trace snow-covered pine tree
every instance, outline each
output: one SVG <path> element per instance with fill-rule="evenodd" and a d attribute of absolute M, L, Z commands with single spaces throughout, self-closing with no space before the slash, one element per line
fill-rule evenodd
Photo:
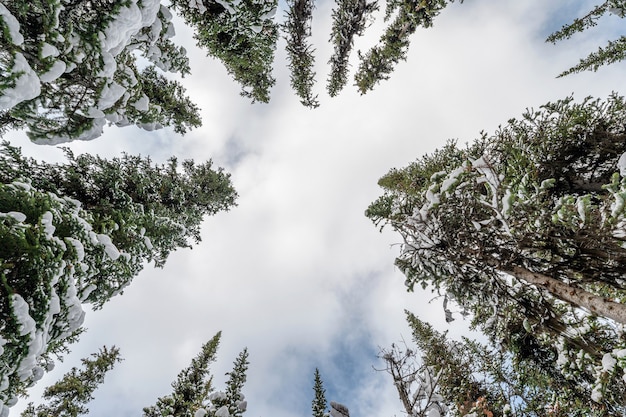
<path fill-rule="evenodd" d="M 270 102 L 270 88 L 275 84 L 275 79 L 271 75 L 278 33 L 278 26 L 273 20 L 277 8 L 278 0 L 171 0 L 172 8 L 184 18 L 187 24 L 194 28 L 197 45 L 205 50 L 209 56 L 219 59 L 225 66 L 228 72 L 242 87 L 241 95 L 263 103 Z"/>
<path fill-rule="evenodd" d="M 316 368 L 314 375 L 314 384 L 313 388 L 314 392 L 314 398 L 312 402 L 312 417 L 327 417 L 327 403 L 325 395 L 325 390 L 323 386 L 323 382 L 318 368 Z"/>
<path fill-rule="evenodd" d="M 157 69 L 186 75 L 190 71 L 184 48 L 174 45 L 170 39 L 174 34 L 170 11 L 157 0 L 104 0 L 82 1 L 58 0 L 17 0 L 0 4 L 0 133 L 10 128 L 27 127 L 29 137 L 37 143 L 54 144 L 79 139 L 87 140 L 100 136 L 106 123 L 121 126 L 133 124 L 147 130 L 152 130 L 164 126 L 171 126 L 179 133 L 200 125 L 198 109 L 187 97 L 180 83 L 165 78 Z M 151 64 L 140 70 L 136 62 L 138 54 L 147 59 Z"/>
<path fill-rule="evenodd" d="M 355 75 L 356 85 L 362 95 L 373 88 L 379 81 L 388 79 L 398 62 L 406 59 L 410 41 L 410 37 L 419 27 L 430 28 L 433 24 L 433 20 L 447 5 L 455 0 L 388 0 L 386 8 L 385 22 L 395 15 L 393 22 L 388 26 L 377 45 L 364 54 L 359 53 L 360 62 L 358 71 Z"/>
<path fill-rule="evenodd" d="M 337 4 L 332 13 L 333 22 L 330 40 L 334 46 L 334 51 L 329 61 L 331 67 L 327 87 L 327 91 L 331 97 L 336 96 L 344 87 L 348 79 L 348 72 L 349 58 L 354 42 L 354 36 L 362 36 L 367 26 L 369 19 L 374 11 L 378 9 L 377 1 L 368 2 L 367 0 L 337 0 Z"/>
<path fill-rule="evenodd" d="M 247 362 L 247 349 L 243 350 L 235 361 L 233 369 L 230 373 L 226 386 L 226 391 L 213 391 L 212 380 L 209 369 L 210 363 L 214 361 L 221 334 L 221 331 L 203 346 L 199 355 L 193 359 L 191 365 L 179 373 L 177 380 L 172 383 L 173 390 L 172 394 L 158 399 L 156 405 L 144 408 L 143 412 L 144 417 L 236 417 L 241 417 L 242 413 L 246 411 L 247 404 L 241 391 L 246 380 Z"/>
<path fill-rule="evenodd" d="M 288 55 L 288 65 L 291 71 L 290 78 L 292 88 L 300 99 L 303 105 L 311 108 L 315 108 L 319 106 L 317 95 L 313 96 L 312 89 L 315 82 L 315 73 L 313 69 L 315 59 L 313 53 L 313 49 L 311 45 L 307 40 L 311 35 L 311 23 L 314 4 L 314 0 L 289 0 L 287 3 L 286 20 L 281 26 L 285 39 L 287 43 L 286 48 Z"/>
<path fill-rule="evenodd" d="M 87 303 L 98 309 L 112 297 L 122 292 L 149 260 L 162 267 L 170 252 L 179 247 L 188 247 L 200 238 L 199 229 L 203 216 L 226 210 L 234 204 L 236 194 L 226 173 L 220 170 L 213 170 L 210 162 L 198 165 L 186 160 L 180 173 L 174 158 L 165 166 L 153 165 L 148 158 L 126 156 L 110 160 L 84 155 L 76 157 L 68 152 L 68 164 L 47 164 L 23 157 L 18 149 L 4 143 L 0 155 L 0 275 L 3 284 L 0 288 L 0 401 L 11 403 L 24 387 L 36 382 L 52 364 L 51 355 L 63 353 L 69 343 L 75 340 L 80 332 L 84 316 L 82 304 Z"/>
<path fill-rule="evenodd" d="M 114 367 L 115 363 L 121 361 L 118 349 L 114 347 L 109 349 L 105 346 L 97 353 L 87 358 L 82 359 L 83 369 L 72 368 L 70 372 L 66 373 L 58 382 L 46 388 L 42 398 L 48 402 L 35 407 L 33 403 L 29 403 L 28 407 L 21 413 L 21 417 L 76 417 L 90 412 L 86 406 L 93 398 L 93 393 L 104 380 L 105 374 Z"/>
<path fill-rule="evenodd" d="M 541 111 L 528 111 L 522 120 L 512 120 L 492 136 L 485 135 L 463 150 L 453 143 L 401 170 L 393 170 L 379 181 L 386 193 L 369 207 L 366 214 L 376 223 L 391 224 L 402 236 L 404 243 L 396 264 L 407 277 L 406 284 L 411 291 L 417 284 L 445 294 L 472 315 L 474 325 L 505 349 L 516 349 L 516 339 L 524 332 L 535 335 L 541 346 L 557 347 L 558 355 L 554 357 L 564 375 L 574 378 L 593 378 L 592 399 L 602 402 L 606 387 L 624 385 L 621 379 L 626 363 L 626 341 L 622 338 L 620 328 L 626 321 L 626 248 L 626 213 L 624 202 L 626 195 L 626 104 L 622 98 L 614 95 L 604 102 L 588 99 L 576 105 L 571 98 L 542 106 Z"/>

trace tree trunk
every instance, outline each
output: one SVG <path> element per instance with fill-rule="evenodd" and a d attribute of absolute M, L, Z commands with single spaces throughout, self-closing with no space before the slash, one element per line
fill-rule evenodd
<path fill-rule="evenodd" d="M 519 266 L 514 266 L 509 270 L 502 270 L 502 272 L 512 275 L 524 281 L 544 289 L 557 298 L 570 303 L 587 309 L 594 314 L 612 319 L 619 323 L 626 324 L 626 305 L 611 301 L 603 297 L 593 294 L 582 289 L 571 286 L 549 276 L 534 272 Z"/>

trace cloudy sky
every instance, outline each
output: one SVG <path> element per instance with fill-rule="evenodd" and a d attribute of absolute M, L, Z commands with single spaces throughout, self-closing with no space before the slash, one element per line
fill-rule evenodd
<path fill-rule="evenodd" d="M 125 359 L 110 373 L 91 406 L 91 416 L 135 416 L 169 390 L 169 385 L 208 339 L 222 329 L 222 341 L 214 371 L 218 389 L 238 352 L 247 345 L 251 362 L 246 390 L 249 417 L 292 417 L 309 415 L 314 368 L 320 368 L 329 399 L 346 404 L 354 417 L 401 415 L 401 407 L 387 374 L 376 372 L 378 348 L 411 337 L 402 313 L 405 307 L 455 336 L 466 333 L 467 323 L 460 320 L 446 326 L 440 300 L 433 301 L 430 293 L 406 294 L 401 274 L 392 266 L 400 238 L 389 231 L 381 234 L 362 213 L 380 193 L 376 181 L 392 167 L 401 167 L 453 137 L 462 142 L 474 140 L 482 129 L 491 132 L 526 109 L 573 94 L 580 100 L 587 96 L 605 97 L 613 91 L 623 92 L 626 64 L 617 64 L 599 71 L 558 79 L 554 76 L 602 43 L 619 35 L 621 20 L 612 16 L 592 31 L 556 46 L 544 43 L 546 35 L 593 5 L 594 1 L 474 0 L 448 7 L 435 22 L 435 28 L 416 32 L 407 61 L 399 65 L 392 77 L 364 97 L 349 87 L 334 100 L 325 96 L 324 87 L 331 50 L 328 42 L 332 1 L 321 0 L 315 10 L 313 26 L 321 107 L 315 110 L 304 109 L 290 90 L 283 41 L 279 42 L 274 73 L 277 81 L 270 104 L 249 105 L 221 66 L 196 49 L 190 33 L 179 21 L 176 40 L 188 48 L 194 73 L 183 81 L 195 101 L 201 106 L 204 126 L 182 137 L 169 130 L 148 133 L 134 128 L 110 128 L 95 141 L 69 144 L 71 150 L 111 157 L 125 153 L 149 155 L 159 163 L 174 155 L 182 159 L 212 160 L 229 171 L 240 196 L 236 209 L 206 219 L 202 243 L 193 249 L 176 251 L 162 270 L 147 266 L 123 295 L 109 302 L 101 311 L 87 313 L 86 325 L 89 329 L 65 360 L 31 392 L 36 401 L 43 387 L 103 344 L 119 346 Z M 50 161 L 62 160 L 59 148 L 31 145 L 22 133 L 8 135 L 13 144 L 22 146 L 26 154 Z M 355 47 L 364 50 L 376 42 L 383 26 L 379 18 Z M 14 415 L 25 405 L 24 400 L 11 410 Z"/>

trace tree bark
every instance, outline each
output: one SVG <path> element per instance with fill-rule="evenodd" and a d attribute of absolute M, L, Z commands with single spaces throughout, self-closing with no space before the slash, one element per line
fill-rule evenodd
<path fill-rule="evenodd" d="M 534 272 L 519 266 L 514 266 L 508 270 L 502 270 L 502 272 L 512 275 L 522 280 L 535 285 L 546 290 L 555 297 L 570 303 L 587 309 L 594 314 L 612 319 L 619 323 L 626 324 L 626 305 L 612 301 L 608 299 L 586 291 L 580 288 L 574 287 L 549 276 Z"/>

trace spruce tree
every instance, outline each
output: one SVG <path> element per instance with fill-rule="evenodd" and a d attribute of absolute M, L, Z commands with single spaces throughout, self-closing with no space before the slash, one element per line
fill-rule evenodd
<path fill-rule="evenodd" d="M 174 158 L 165 166 L 153 165 L 148 158 L 126 156 L 111 160 L 85 155 L 75 156 L 68 151 L 68 164 L 48 164 L 23 157 L 18 149 L 4 143 L 0 155 L 0 271 L 1 281 L 0 312 L 0 380 L 4 381 L 0 401 L 13 401 L 23 388 L 36 382 L 51 365 L 53 354 L 62 354 L 81 332 L 84 316 L 83 303 L 98 308 L 125 289 L 149 260 L 162 267 L 170 252 L 179 247 L 189 247 L 200 239 L 200 224 L 203 217 L 232 207 L 236 196 L 227 173 L 211 168 L 211 161 L 196 166 L 192 161 L 184 161 L 181 173 Z"/>
<path fill-rule="evenodd" d="M 590 381 L 591 401 L 604 402 L 607 387 L 621 387 L 620 376 L 626 361 L 622 354 L 626 344 L 614 323 L 626 323 L 625 292 L 626 250 L 623 245 L 626 213 L 623 202 L 626 195 L 626 104 L 622 98 L 614 95 L 605 101 L 587 99 L 577 105 L 571 98 L 546 105 L 538 111 L 528 111 L 521 120 L 512 119 L 492 136 L 484 135 L 465 149 L 452 143 L 401 170 L 393 170 L 378 182 L 387 192 L 367 209 L 367 215 L 376 223 L 391 224 L 401 235 L 404 243 L 396 264 L 407 277 L 406 284 L 410 290 L 419 285 L 447 296 L 472 316 L 472 324 L 489 336 L 493 342 L 510 350 L 519 348 L 520 339 L 527 333 L 534 335 L 539 347 L 556 346 L 558 355 L 554 358 L 564 376 Z"/>

